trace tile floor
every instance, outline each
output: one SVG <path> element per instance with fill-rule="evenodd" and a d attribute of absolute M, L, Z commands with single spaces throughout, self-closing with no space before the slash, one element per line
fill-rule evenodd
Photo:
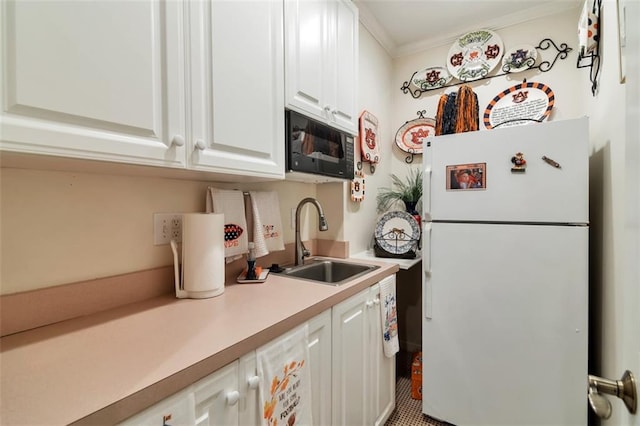
<path fill-rule="evenodd" d="M 396 383 L 396 407 L 384 426 L 445 426 L 450 424 L 438 421 L 422 414 L 422 400 L 411 399 L 411 378 L 399 376 Z"/>

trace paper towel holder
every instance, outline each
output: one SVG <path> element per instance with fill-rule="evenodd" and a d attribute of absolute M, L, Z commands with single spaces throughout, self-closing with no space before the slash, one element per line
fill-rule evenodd
<path fill-rule="evenodd" d="M 181 269 L 179 261 L 177 242 L 172 239 L 170 243 L 173 254 L 174 266 L 174 272 L 175 292 L 177 298 L 184 298 L 203 299 L 218 296 L 224 292 L 224 285 L 219 288 L 214 288 L 209 290 L 199 291 L 189 291 L 184 288 L 184 283 L 182 279 Z"/>

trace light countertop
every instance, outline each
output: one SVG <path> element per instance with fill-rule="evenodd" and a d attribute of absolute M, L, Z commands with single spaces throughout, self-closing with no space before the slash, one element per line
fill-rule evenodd
<path fill-rule="evenodd" d="M 294 279 L 271 273 L 264 284 L 228 284 L 223 294 L 214 298 L 197 300 L 179 299 L 169 295 L 11 335 L 0 339 L 1 397 L 0 424 L 112 424 L 120 421 L 180 390 L 338 303 L 399 270 L 395 263 L 386 263 L 374 258 L 365 261 L 381 267 L 338 287 Z"/>
<path fill-rule="evenodd" d="M 420 263 L 422 259 L 422 255 L 420 251 L 417 254 L 416 258 L 412 259 L 390 258 L 384 258 L 375 256 L 373 249 L 371 249 L 352 255 L 350 258 L 355 259 L 388 263 L 393 264 L 397 264 L 400 269 L 407 270 Z"/>

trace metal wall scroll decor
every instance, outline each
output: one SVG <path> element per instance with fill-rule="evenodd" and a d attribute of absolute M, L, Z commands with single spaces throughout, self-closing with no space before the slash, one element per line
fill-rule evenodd
<path fill-rule="evenodd" d="M 553 67 L 558 59 L 566 59 L 572 50 L 566 43 L 562 43 L 558 46 L 551 38 L 546 38 L 541 40 L 537 46 L 533 47 L 524 45 L 512 50 L 503 58 L 501 72 L 493 75 L 486 75 L 480 78 L 473 79 L 473 81 L 478 81 L 502 76 L 526 70 L 536 69 L 542 72 L 549 72 Z M 456 86 L 467 83 L 472 80 L 459 80 L 458 82 L 448 83 L 451 79 L 447 77 L 447 84 L 433 84 L 432 79 L 438 79 L 438 81 L 443 81 L 436 69 L 436 66 L 428 69 L 415 72 L 408 81 L 404 82 L 401 88 L 402 92 L 410 94 L 413 98 L 418 99 L 425 92 L 443 88 Z M 553 47 L 555 50 L 555 55 L 552 60 L 545 60 L 534 66 L 537 56 L 537 49 L 544 51 Z M 429 74 L 424 72 L 429 69 Z"/>

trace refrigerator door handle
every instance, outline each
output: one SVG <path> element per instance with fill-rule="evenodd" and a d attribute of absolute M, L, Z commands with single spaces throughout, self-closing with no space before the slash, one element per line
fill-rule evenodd
<path fill-rule="evenodd" d="M 423 213 L 422 218 L 424 220 L 431 220 L 431 205 L 430 201 L 431 181 L 431 165 L 427 164 L 423 172 L 423 189 L 422 202 L 424 215 Z"/>
<path fill-rule="evenodd" d="M 430 275 L 425 269 L 424 274 L 425 276 L 424 281 L 424 289 L 423 287 L 424 293 L 423 297 L 424 305 L 424 314 L 425 318 L 429 320 L 432 319 L 432 285 L 429 279 Z"/>
<path fill-rule="evenodd" d="M 424 275 L 423 282 L 423 311 L 426 319 L 432 319 L 432 284 L 430 279 L 431 277 L 431 231 L 432 227 L 431 223 L 425 223 L 423 237 L 424 237 L 423 258 L 423 271 Z"/>

